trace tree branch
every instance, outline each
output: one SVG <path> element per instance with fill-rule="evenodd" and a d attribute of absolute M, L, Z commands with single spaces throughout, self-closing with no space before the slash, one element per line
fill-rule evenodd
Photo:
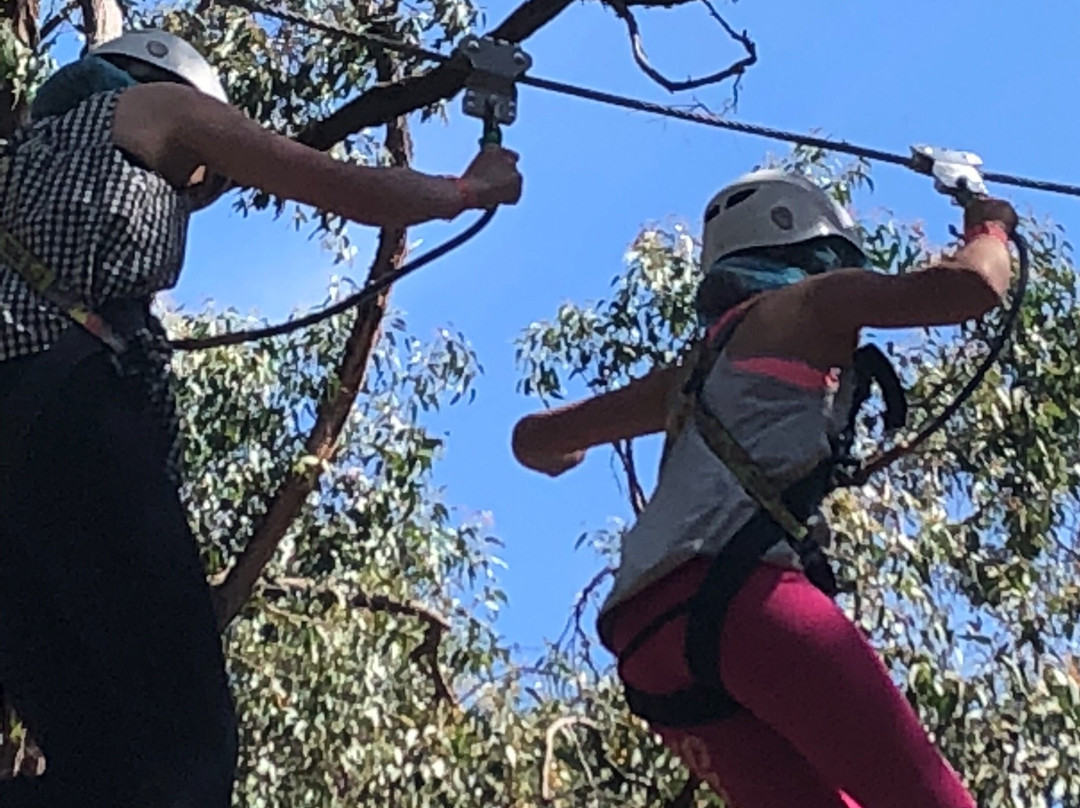
<path fill-rule="evenodd" d="M 259 590 L 264 597 L 283 597 L 291 593 L 300 592 L 327 601 L 327 606 L 331 603 L 347 603 L 356 608 L 361 608 L 376 612 L 383 612 L 397 616 L 415 617 L 430 625 L 447 631 L 451 626 L 448 618 L 439 612 L 424 604 L 413 600 L 399 600 L 383 595 L 369 595 L 361 591 L 346 595 L 336 586 L 334 580 L 319 582 L 304 578 L 281 577 L 268 580 Z"/>
<path fill-rule="evenodd" d="M 429 622 L 422 642 L 413 651 L 410 655 L 410 660 L 418 662 L 422 659 L 426 661 L 431 679 L 435 689 L 436 700 L 445 702 L 453 706 L 457 706 L 457 702 L 447 683 L 438 660 L 438 651 L 443 636 L 448 626 L 438 624 L 434 622 Z"/>
<path fill-rule="evenodd" d="M 409 655 L 411 662 L 425 662 L 435 690 L 436 699 L 457 706 L 457 701 L 438 662 L 438 652 L 442 638 L 452 625 L 447 617 L 424 604 L 413 600 L 399 600 L 383 595 L 369 595 L 361 591 L 346 595 L 336 588 L 332 580 L 318 584 L 308 579 L 296 578 L 277 578 L 261 587 L 261 594 L 266 598 L 283 597 L 291 593 L 302 592 L 307 596 L 320 599 L 327 606 L 337 603 L 345 603 L 352 607 L 366 609 L 370 611 L 415 618 L 426 624 L 424 638 Z"/>
<path fill-rule="evenodd" d="M 745 31 L 740 34 L 735 31 L 707 0 L 702 1 L 731 38 L 742 45 L 746 52 L 746 56 L 724 69 L 704 77 L 682 81 L 674 81 L 665 77 L 651 65 L 645 54 L 637 21 L 625 0 L 604 0 L 626 24 L 630 38 L 633 57 L 639 68 L 655 82 L 670 92 L 678 92 L 718 83 L 733 77 L 741 77 L 745 70 L 757 62 L 757 54 L 756 45 Z"/>
<path fill-rule="evenodd" d="M 403 115 L 453 97 L 463 88 L 468 69 L 462 61 L 452 60 L 421 76 L 411 77 L 395 83 L 374 87 L 321 120 L 312 123 L 296 137 L 301 143 L 326 151 L 345 138 L 368 127 L 379 124 L 394 116 Z M 551 21 L 570 5 L 571 0 L 526 0 L 499 25 L 487 35 L 507 42 L 520 43 Z M 726 75 L 717 74 L 687 85 L 691 87 L 719 81 L 730 76 L 738 76 L 757 59 L 755 45 L 746 34 L 739 35 L 721 20 L 731 36 L 744 45 L 750 55 L 726 70 Z M 634 6 L 673 6 L 686 4 L 692 0 L 619 0 L 625 9 Z"/>
<path fill-rule="evenodd" d="M 40 32 L 40 40 L 45 41 L 62 23 L 70 21 L 71 14 L 79 7 L 82 0 L 69 0 L 69 2 L 59 11 L 43 23 Z"/>
<path fill-rule="evenodd" d="M 213 589 L 220 627 L 224 629 L 237 615 L 289 527 L 300 513 L 303 503 L 316 486 L 323 463 L 332 459 L 336 452 L 338 439 L 365 378 L 366 370 L 377 340 L 386 305 L 391 289 L 387 288 L 375 299 L 359 308 L 337 375 L 339 385 L 334 395 L 322 402 L 313 427 L 305 443 L 305 453 L 318 461 L 289 477 L 273 497 L 264 516 L 255 529 L 253 536 L 223 580 Z M 368 278 L 370 282 L 399 267 L 403 262 L 407 251 L 404 228 L 383 228 L 380 233 L 377 250 Z M 395 166 L 407 166 L 411 160 L 412 147 L 405 119 L 400 116 L 387 124 L 385 144 Z M 391 61 L 384 56 L 376 58 L 380 80 L 389 80 L 393 75 Z"/>
<path fill-rule="evenodd" d="M 124 20 L 122 10 L 115 0 L 80 0 L 83 20 L 83 31 L 85 35 L 84 55 L 97 45 L 115 38 L 122 34 Z"/>
<path fill-rule="evenodd" d="M 374 87 L 325 118 L 311 124 L 299 134 L 297 139 L 304 144 L 322 150 L 327 150 L 350 135 L 395 116 L 400 116 L 453 97 L 463 88 L 468 71 L 464 61 L 452 60 L 421 76 L 407 78 L 399 82 Z M 571 0 L 527 0 L 490 33 L 492 37 L 514 43 L 520 42 L 549 22 L 567 7 Z"/>

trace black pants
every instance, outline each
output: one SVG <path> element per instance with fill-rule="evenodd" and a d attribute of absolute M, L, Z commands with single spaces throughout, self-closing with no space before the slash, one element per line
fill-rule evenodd
<path fill-rule="evenodd" d="M 237 748 L 235 718 L 208 587 L 179 497 L 163 472 L 163 433 L 145 410 L 138 394 L 116 375 L 103 351 L 95 351 L 59 372 L 42 357 L 0 363 L 0 683 L 45 753 L 47 766 L 43 777 L 0 782 L 0 807 L 21 808 L 226 808 L 230 804 Z M 30 423 L 20 393 L 37 385 L 37 417 Z"/>

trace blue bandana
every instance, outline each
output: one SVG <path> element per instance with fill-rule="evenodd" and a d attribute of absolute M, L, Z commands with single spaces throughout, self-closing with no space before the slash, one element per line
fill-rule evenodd
<path fill-rule="evenodd" d="M 57 70 L 39 89 L 31 105 L 31 118 L 35 121 L 48 117 L 62 115 L 98 93 L 123 89 L 138 84 L 128 73 L 100 57 L 90 55 Z"/>
<path fill-rule="evenodd" d="M 780 264 L 774 260 L 752 256 L 735 256 L 719 260 L 715 263 L 710 272 L 724 273 L 737 280 L 738 284 L 750 295 L 794 284 L 808 277 L 809 273 L 802 268 Z"/>

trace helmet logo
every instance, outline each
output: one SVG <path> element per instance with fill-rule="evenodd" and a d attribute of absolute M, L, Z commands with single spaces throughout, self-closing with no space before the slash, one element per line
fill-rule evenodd
<path fill-rule="evenodd" d="M 162 42 L 155 40 L 149 40 L 146 45 L 146 49 L 150 55 L 156 58 L 164 58 L 169 52 L 168 47 Z"/>
<path fill-rule="evenodd" d="M 772 222 L 782 230 L 791 230 L 793 226 L 793 215 L 789 208 L 782 206 L 778 206 L 771 209 L 770 216 Z"/>

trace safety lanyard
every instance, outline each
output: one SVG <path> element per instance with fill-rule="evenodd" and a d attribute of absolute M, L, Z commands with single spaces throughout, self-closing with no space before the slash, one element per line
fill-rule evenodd
<path fill-rule="evenodd" d="M 707 406 L 704 400 L 704 383 L 716 361 L 738 325 L 757 298 L 743 304 L 742 310 L 732 316 L 719 332 L 710 336 L 702 347 L 683 393 L 690 396 L 694 423 L 710 450 L 729 470 L 741 486 L 776 522 L 787 534 L 798 542 L 807 540 L 810 529 L 783 503 L 782 494 L 724 424 Z"/>
<path fill-rule="evenodd" d="M 0 228 L 0 257 L 7 266 L 17 272 L 33 290 L 58 307 L 69 317 L 116 353 L 121 354 L 127 350 L 127 342 L 100 316 L 70 292 L 58 286 L 56 274 L 32 253 L 8 231 Z"/>
<path fill-rule="evenodd" d="M 805 540 L 809 534 L 808 528 L 784 504 L 780 492 L 743 447 L 720 420 L 705 405 L 699 393 L 694 411 L 695 424 L 709 448 L 725 465 L 743 488 L 777 523 L 787 534 L 799 541 Z"/>

